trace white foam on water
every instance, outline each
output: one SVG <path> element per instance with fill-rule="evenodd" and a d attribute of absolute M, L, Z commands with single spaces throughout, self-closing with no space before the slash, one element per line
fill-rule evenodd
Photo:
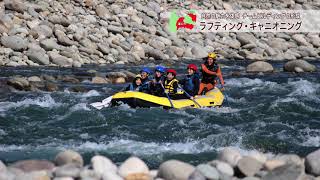
<path fill-rule="evenodd" d="M 100 93 L 98 91 L 94 90 L 91 90 L 81 95 L 81 97 L 85 97 L 85 98 L 89 97 L 100 96 Z"/>
<path fill-rule="evenodd" d="M 300 131 L 301 137 L 303 139 L 302 146 L 313 147 L 319 147 L 320 145 L 320 130 L 318 129 L 311 129 L 308 127 Z"/>
<path fill-rule="evenodd" d="M 58 107 L 63 105 L 63 103 L 54 102 L 56 101 L 49 95 L 51 94 L 45 94 L 42 96 L 34 98 L 36 99 L 28 98 L 21 101 L 15 102 L 0 102 L 0 112 L 3 112 L 8 110 L 12 108 L 15 108 L 23 106 L 24 107 L 28 107 L 31 105 L 37 105 L 41 107 L 50 108 Z"/>
<path fill-rule="evenodd" d="M 17 151 L 29 149 L 33 148 L 35 148 L 27 145 L 0 145 L 0 151 L 2 152 L 6 152 Z"/>
<path fill-rule="evenodd" d="M 193 118 L 197 117 L 196 116 L 185 111 L 187 110 L 184 109 L 172 109 L 168 111 L 170 115 L 171 114 L 179 115 L 183 116 Z"/>
<path fill-rule="evenodd" d="M 120 106 L 118 106 L 119 109 L 123 111 L 130 112 L 131 112 L 135 113 L 137 110 L 138 109 L 132 108 L 127 104 L 123 103 L 121 103 Z"/>
<path fill-rule="evenodd" d="M 167 153 L 192 154 L 211 151 L 215 149 L 211 145 L 207 144 L 202 144 L 197 141 L 192 141 L 172 143 L 166 143 L 144 142 L 131 140 L 117 139 L 119 140 L 114 140 L 108 143 L 102 143 L 90 142 L 88 141 L 78 146 L 71 147 L 72 149 L 76 149 L 80 151 L 105 151 L 118 153 L 119 152 L 123 153 L 127 153 L 139 155 L 149 155 Z"/>
<path fill-rule="evenodd" d="M 71 113 L 72 112 L 84 110 L 87 111 L 91 111 L 91 110 L 88 106 L 88 104 L 84 103 L 80 103 L 76 104 L 70 108 Z"/>
<path fill-rule="evenodd" d="M 247 78 L 231 78 L 226 80 L 226 84 L 231 87 L 243 87 L 256 86 L 260 86 L 266 83 L 262 80 L 257 78 L 253 79 Z"/>
<path fill-rule="evenodd" d="M 206 107 L 199 109 L 202 111 L 206 111 L 218 113 L 224 114 L 227 113 L 235 113 L 240 111 L 241 109 L 234 108 L 230 107 L 223 106 L 221 107 L 214 108 Z"/>
<path fill-rule="evenodd" d="M 293 90 L 289 95 L 290 96 L 309 96 L 316 95 L 316 92 L 319 91 L 320 85 L 320 84 L 314 83 L 307 80 L 301 79 L 298 81 L 289 81 L 288 84 L 290 86 L 294 89 Z"/>
<path fill-rule="evenodd" d="M 8 134 L 2 129 L 0 129 L 0 136 L 4 136 Z"/>

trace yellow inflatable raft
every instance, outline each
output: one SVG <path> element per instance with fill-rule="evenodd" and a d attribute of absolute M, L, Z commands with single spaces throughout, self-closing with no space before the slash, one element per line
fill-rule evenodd
<path fill-rule="evenodd" d="M 157 107 L 162 106 L 166 108 L 176 108 L 178 109 L 188 107 L 196 108 L 205 107 L 210 107 L 221 106 L 223 102 L 224 98 L 224 96 L 218 88 L 214 88 L 214 89 L 208 92 L 204 95 L 198 96 L 196 96 L 194 100 L 188 99 L 171 100 L 172 104 L 172 105 L 167 97 L 160 97 L 152 95 L 146 93 L 131 91 L 120 92 L 113 95 L 112 97 L 112 101 L 111 102 L 113 106 L 120 105 L 118 104 L 123 103 L 127 104 L 132 107 Z"/>

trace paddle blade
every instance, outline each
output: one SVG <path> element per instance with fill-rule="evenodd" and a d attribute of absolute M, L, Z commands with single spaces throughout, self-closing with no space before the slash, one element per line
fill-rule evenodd
<path fill-rule="evenodd" d="M 111 105 L 112 97 L 111 95 L 110 97 L 109 97 L 105 99 L 101 102 L 99 102 L 91 103 L 90 105 L 100 110 L 101 109 L 104 107 L 109 107 Z"/>

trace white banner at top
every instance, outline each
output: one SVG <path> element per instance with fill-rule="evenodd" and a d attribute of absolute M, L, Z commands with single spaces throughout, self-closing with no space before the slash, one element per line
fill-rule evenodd
<path fill-rule="evenodd" d="M 170 30 L 173 31 L 181 31 L 204 32 L 320 32 L 320 10 L 233 10 L 229 11 L 223 10 L 191 10 L 182 12 L 177 10 L 170 12 L 169 22 Z"/>

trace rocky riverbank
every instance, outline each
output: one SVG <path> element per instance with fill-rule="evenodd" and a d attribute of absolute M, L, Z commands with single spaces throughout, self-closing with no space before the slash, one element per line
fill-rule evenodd
<path fill-rule="evenodd" d="M 34 1 L 12 0 L 5 0 L 0 2 L 0 31 L 1 35 L 0 60 L 0 66 L 39 66 L 37 65 L 79 67 L 84 64 L 98 64 L 102 65 L 111 63 L 122 64 L 141 64 L 147 61 L 173 61 L 188 58 L 198 59 L 206 56 L 208 51 L 216 51 L 223 59 L 247 60 L 271 60 L 320 59 L 320 40 L 319 33 L 194 33 L 184 32 L 172 33 L 168 31 L 168 18 L 167 13 L 172 9 L 227 9 L 252 9 L 256 8 L 265 9 L 319 9 L 320 5 L 318 1 L 295 0 L 283 1 L 215 1 L 204 1 L 200 2 L 192 1 L 142 1 L 110 0 L 106 1 L 98 0 L 72 0 L 60 1 L 38 0 Z"/>
<path fill-rule="evenodd" d="M 71 92 L 87 92 L 93 90 L 85 86 L 89 84 L 93 85 L 114 84 L 119 84 L 130 83 L 134 78 L 136 72 L 132 72 L 125 70 L 107 72 L 103 72 L 91 69 L 85 71 L 77 72 L 67 75 L 61 73 L 50 75 L 46 74 L 42 74 L 33 76 L 27 76 L 17 75 L 6 77 L 1 77 L 0 82 L 0 92 L 19 91 L 49 91 L 47 92 L 63 91 L 65 90 L 65 86 L 69 86 L 68 90 Z M 274 68 L 272 64 L 264 61 L 259 61 L 251 63 L 242 71 L 231 72 L 227 73 L 222 73 L 226 76 L 237 77 L 243 75 L 255 73 L 275 73 L 279 73 L 284 71 L 298 73 L 309 72 L 313 72 L 317 71 L 317 67 L 314 65 L 303 60 L 293 60 L 283 64 L 282 69 L 278 69 Z"/>
<path fill-rule="evenodd" d="M 320 149 L 311 153 L 304 158 L 302 158 L 294 154 L 289 154 L 269 155 L 258 152 L 253 152 L 243 155 L 233 148 L 225 148 L 219 153 L 217 158 L 209 162 L 201 164 L 195 166 L 178 160 L 168 160 L 160 164 L 158 169 L 149 169 L 145 162 L 137 157 L 132 156 L 122 163 L 118 165 L 114 164 L 111 160 L 106 157 L 99 155 L 94 156 L 88 164 L 84 164 L 84 160 L 80 154 L 71 150 L 64 151 L 57 154 L 53 162 L 46 160 L 25 160 L 6 165 L 0 161 L 0 179 L 7 180 L 71 180 L 75 179 L 82 180 L 149 180 L 153 179 L 160 180 L 204 180 L 208 179 L 213 180 L 236 180 L 240 179 L 249 180 L 320 180 Z"/>

